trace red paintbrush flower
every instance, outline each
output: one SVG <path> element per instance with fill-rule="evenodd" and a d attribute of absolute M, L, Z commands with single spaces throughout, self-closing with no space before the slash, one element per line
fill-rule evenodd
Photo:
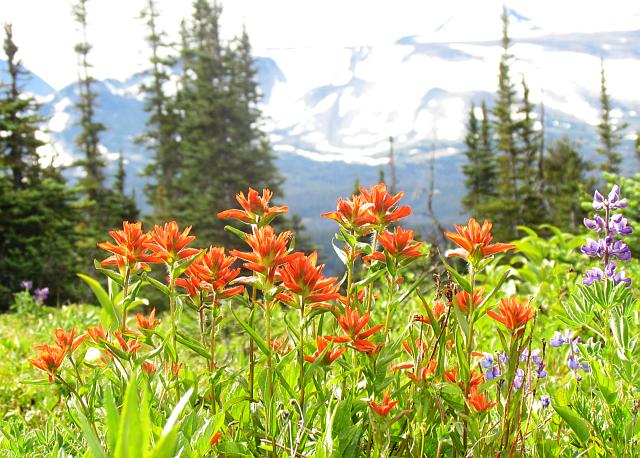
<path fill-rule="evenodd" d="M 436 302 L 433 307 L 431 311 L 433 316 L 436 321 L 438 321 L 445 311 L 446 307 L 444 303 L 440 302 Z M 413 319 L 416 321 L 428 324 L 431 322 L 428 314 L 426 315 L 415 315 Z M 428 307 L 427 304 L 422 304 L 425 309 Z"/>
<path fill-rule="evenodd" d="M 311 356 L 304 356 L 305 360 L 312 363 L 316 361 L 316 359 L 320 357 L 327 347 L 328 345 L 328 340 L 327 340 L 321 336 L 316 336 L 317 351 Z M 345 348 L 337 348 L 335 349 L 328 349 L 324 355 L 321 361 L 322 365 L 329 365 L 342 355 L 347 349 Z"/>
<path fill-rule="evenodd" d="M 470 294 L 463 290 L 455 294 L 456 304 L 460 310 L 464 313 L 468 312 L 471 304 L 470 299 Z M 473 291 L 473 299 L 474 309 L 482 303 L 483 299 L 484 289 L 477 289 Z"/>
<path fill-rule="evenodd" d="M 391 367 L 391 370 L 394 371 L 408 369 L 412 369 L 412 371 L 407 371 L 406 374 L 414 383 L 418 384 L 422 384 L 426 382 L 429 378 L 435 371 L 437 367 L 437 362 L 434 360 L 430 360 L 428 364 L 424 364 L 424 363 L 420 366 L 413 363 L 402 363 Z"/>
<path fill-rule="evenodd" d="M 379 235 L 378 240 L 387 253 L 398 262 L 411 259 L 414 259 L 423 255 L 420 249 L 424 244 L 424 242 L 418 242 L 414 241 L 414 231 L 410 230 L 404 230 L 398 226 L 393 233 L 386 231 Z M 370 255 L 364 257 L 364 261 L 375 260 L 382 262 L 386 262 L 386 256 L 381 252 L 375 252 Z"/>
<path fill-rule="evenodd" d="M 346 334 L 343 336 L 326 336 L 326 339 L 337 343 L 341 343 L 358 340 L 365 340 L 385 326 L 381 324 L 376 326 L 366 331 L 362 331 L 369 321 L 370 317 L 369 313 L 360 314 L 356 308 L 352 309 L 349 307 L 345 307 L 343 314 L 338 315 L 337 319 L 339 324 Z"/>
<path fill-rule="evenodd" d="M 476 264 L 485 258 L 492 256 L 497 253 L 506 251 L 515 248 L 515 245 L 502 243 L 490 244 L 493 239 L 490 233 L 492 225 L 489 221 L 485 220 L 481 228 L 479 224 L 474 218 L 470 218 L 466 226 L 462 226 L 454 225 L 457 233 L 445 232 L 444 235 L 460 247 L 460 248 L 451 251 L 447 257 L 456 256 L 462 257 L 472 264 Z"/>
<path fill-rule="evenodd" d="M 142 222 L 132 223 L 124 221 L 122 230 L 110 231 L 109 235 L 114 239 L 115 243 L 107 242 L 98 243 L 97 246 L 102 249 L 113 254 L 101 262 L 102 265 L 117 265 L 122 273 L 126 267 L 134 271 L 150 268 L 147 263 L 158 263 L 162 260 L 150 252 L 151 248 L 151 236 L 142 232 Z"/>
<path fill-rule="evenodd" d="M 154 329 L 160 322 L 155 318 L 156 309 L 154 308 L 150 313 L 148 318 L 141 313 L 136 314 L 136 319 L 139 329 L 150 330 Z"/>
<path fill-rule="evenodd" d="M 113 335 L 114 334 L 120 345 L 123 351 L 130 354 L 135 354 L 140 347 L 141 349 L 141 343 L 137 339 L 133 339 L 126 341 L 120 333 L 114 331 Z"/>
<path fill-rule="evenodd" d="M 477 412 L 483 412 L 491 408 L 496 405 L 496 401 L 489 401 L 485 398 L 484 393 L 479 393 L 477 387 L 473 387 L 470 391 L 467 401 L 470 406 Z"/>
<path fill-rule="evenodd" d="M 384 344 L 382 343 L 375 344 L 368 340 L 354 340 L 352 343 L 353 348 L 357 351 L 365 354 L 369 356 L 373 356 L 379 353 L 384 346 Z"/>
<path fill-rule="evenodd" d="M 388 193 L 384 182 L 371 187 L 369 191 L 362 186 L 359 191 L 366 201 L 371 204 L 371 211 L 378 225 L 385 227 L 394 222 L 411 214 L 411 208 L 407 206 L 398 207 L 396 203 L 404 196 L 403 192 L 398 193 L 394 196 Z"/>
<path fill-rule="evenodd" d="M 212 437 L 210 441 L 210 444 L 212 447 L 215 446 L 223 435 L 219 432 L 216 432 Z"/>
<path fill-rule="evenodd" d="M 107 335 L 103 328 L 101 324 L 100 323 L 97 327 L 91 328 L 87 328 L 87 333 L 96 344 L 101 344 L 103 340 L 107 340 Z"/>
<path fill-rule="evenodd" d="M 217 214 L 218 218 L 233 218 L 249 224 L 254 224 L 263 226 L 270 223 L 275 217 L 288 212 L 288 207 L 284 206 L 269 207 L 269 202 L 273 195 L 272 191 L 265 188 L 262 192 L 262 198 L 255 189 L 249 188 L 246 198 L 242 192 L 236 195 L 236 199 L 244 210 L 234 209 L 226 210 Z"/>
<path fill-rule="evenodd" d="M 188 226 L 181 234 L 176 221 L 171 221 L 162 226 L 156 225 L 151 233 L 151 241 L 150 248 L 158 259 L 167 263 L 171 264 L 182 259 L 198 254 L 200 250 L 193 248 L 186 248 L 196 237 L 189 234 L 192 226 Z"/>
<path fill-rule="evenodd" d="M 67 349 L 60 347 L 53 347 L 49 345 L 40 345 L 35 348 L 41 353 L 36 357 L 28 360 L 29 362 L 36 367 L 42 370 L 48 374 L 49 382 L 53 382 L 55 378 L 55 374 L 62 364 L 67 353 Z"/>
<path fill-rule="evenodd" d="M 63 328 L 56 328 L 54 332 L 54 337 L 57 345 L 61 348 L 70 353 L 76 350 L 79 345 L 83 342 L 87 335 L 78 336 L 80 337 L 74 339 L 76 330 L 74 327 L 70 332 L 66 332 Z"/>
<path fill-rule="evenodd" d="M 291 231 L 286 231 L 276 236 L 271 226 L 258 227 L 254 226 L 252 229 L 252 234 L 247 235 L 246 240 L 247 244 L 252 248 L 253 252 L 242 252 L 234 249 L 230 253 L 238 258 L 245 260 L 244 267 L 250 270 L 264 274 L 272 284 L 277 268 L 281 265 L 295 258 L 304 255 L 300 253 L 289 254 L 288 244 L 291 238 Z"/>
<path fill-rule="evenodd" d="M 522 334 L 524 332 L 524 328 L 528 321 L 534 317 L 536 312 L 534 308 L 529 306 L 528 301 L 521 301 L 514 297 L 509 298 L 502 298 L 498 306 L 499 314 L 491 310 L 487 311 L 487 315 L 488 315 L 495 320 L 504 324 L 506 328 L 517 336 Z"/>
<path fill-rule="evenodd" d="M 186 270 L 187 279 L 176 279 L 176 285 L 185 288 L 190 296 L 195 296 L 201 292 L 213 295 L 216 301 L 231 297 L 244 291 L 244 286 L 239 285 L 231 287 L 227 286 L 239 275 L 241 268 L 234 269 L 231 267 L 237 258 L 232 256 L 226 256 L 224 247 L 215 247 L 211 246 L 201 257 Z"/>
<path fill-rule="evenodd" d="M 147 361 L 143 363 L 141 367 L 146 373 L 150 375 L 154 373 L 156 370 L 156 368 L 152 362 L 148 361 Z"/>
<path fill-rule="evenodd" d="M 372 204 L 366 201 L 362 195 L 355 195 L 345 201 L 339 197 L 336 211 L 321 214 L 322 217 L 328 218 L 336 221 L 346 230 L 360 235 L 364 235 L 372 230 L 374 225 L 377 221 L 371 210 Z"/>
<path fill-rule="evenodd" d="M 384 395 L 382 403 L 379 405 L 373 401 L 369 401 L 370 408 L 379 415 L 385 417 L 388 415 L 392 408 L 399 403 L 396 401 L 390 401 L 390 395 L 388 391 Z"/>
<path fill-rule="evenodd" d="M 317 260 L 317 253 L 315 252 L 307 256 L 300 256 L 290 260 L 279 268 L 278 272 L 287 290 L 282 293 L 278 294 L 278 298 L 291 305 L 299 307 L 301 299 L 306 304 L 319 304 L 340 297 L 339 286 L 335 284 L 337 277 L 331 277 L 327 278 L 322 275 L 323 265 L 316 266 Z"/>
<path fill-rule="evenodd" d="M 277 338 L 268 343 L 274 351 L 282 356 L 286 355 L 291 351 L 291 347 L 288 343 L 287 337 L 280 337 L 282 338 Z"/>
<path fill-rule="evenodd" d="M 479 387 L 484 381 L 484 374 L 480 373 L 476 373 L 476 371 L 471 371 L 469 384 L 471 388 Z M 448 382 L 453 383 L 458 383 L 457 376 L 457 368 L 455 367 L 450 370 L 445 372 L 445 378 Z M 463 383 L 461 380 L 459 383 Z"/>

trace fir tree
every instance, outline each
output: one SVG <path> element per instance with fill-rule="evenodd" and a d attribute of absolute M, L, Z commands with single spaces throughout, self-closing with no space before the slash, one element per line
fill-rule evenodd
<path fill-rule="evenodd" d="M 485 101 L 481 105 L 482 120 L 478 120 L 476 113 L 477 107 L 472 103 L 467 126 L 467 134 L 465 138 L 467 162 L 463 167 L 463 172 L 466 176 L 465 185 L 468 193 L 463 197 L 463 206 L 470 215 L 477 218 L 492 217 L 492 205 L 496 197 L 495 189 L 496 181 L 496 167 L 492 145 L 490 121 Z"/>
<path fill-rule="evenodd" d="M 182 163 L 175 181 L 175 214 L 185 224 L 193 224 L 195 233 L 216 243 L 237 243 L 224 229 L 225 222 L 212 217 L 220 210 L 236 206 L 235 195 L 251 186 L 257 189 L 268 187 L 278 196 L 281 182 L 267 138 L 263 131 L 258 105 L 260 97 L 255 77 L 256 72 L 247 33 L 230 44 L 222 42 L 219 33 L 220 7 L 205 0 L 195 0 L 192 23 L 183 25 L 181 31 L 183 71 L 176 103 L 181 116 L 179 127 L 179 146 Z"/>
<path fill-rule="evenodd" d="M 601 120 L 598 126 L 598 130 L 601 142 L 601 146 L 596 150 L 605 160 L 599 165 L 603 171 L 616 174 L 620 172 L 620 165 L 622 161 L 622 156 L 615 150 L 620 144 L 623 136 L 623 132 L 627 125 L 626 123 L 616 126 L 612 123 L 610 102 L 606 87 L 606 79 L 605 75 L 604 62 L 601 60 L 601 85 L 600 90 L 601 116 Z"/>
<path fill-rule="evenodd" d="M 72 8 L 72 14 L 80 29 L 82 39 L 74 48 L 78 58 L 78 99 L 76 106 L 80 114 L 79 126 L 81 130 L 75 142 L 85 158 L 77 163 L 83 168 L 85 175 L 80 181 L 81 189 L 85 193 L 90 205 L 101 205 L 104 195 L 104 172 L 105 164 L 99 149 L 99 134 L 105 130 L 105 126 L 95 120 L 96 100 L 96 94 L 93 87 L 95 81 L 89 71 L 91 67 L 88 60 L 88 56 L 92 47 L 87 40 L 87 0 L 79 0 Z M 97 221 L 96 216 L 102 213 L 97 211 L 90 211 L 89 221 Z"/>
<path fill-rule="evenodd" d="M 540 150 L 540 133 L 535 129 L 534 106 L 529 97 L 529 89 L 523 76 L 522 80 L 523 98 L 519 111 L 520 118 L 516 125 L 517 129 L 516 134 L 520 143 L 519 147 L 521 158 L 518 164 L 518 176 L 520 180 L 520 212 L 523 224 L 531 225 L 539 223 L 543 217 L 543 201 L 541 193 L 543 176 L 540 175 L 540 168 L 538 163 L 541 159 Z"/>
<path fill-rule="evenodd" d="M 504 238 L 512 238 L 516 236 L 517 225 L 521 224 L 520 207 L 520 174 L 521 152 L 517 145 L 515 136 L 517 127 L 512 115 L 515 96 L 515 91 L 509 75 L 512 57 L 509 52 L 510 40 L 508 33 L 508 10 L 503 6 L 502 20 L 503 26 L 502 48 L 503 52 L 499 66 L 499 80 L 497 96 L 493 112 L 495 118 L 494 123 L 497 140 L 496 144 L 498 173 L 497 190 L 500 197 L 496 203 L 501 210 L 494 216 L 497 237 Z"/>
<path fill-rule="evenodd" d="M 36 149 L 45 144 L 38 139 L 37 134 L 44 119 L 36 114 L 38 106 L 33 99 L 22 92 L 22 84 L 28 76 L 16 56 L 18 48 L 14 42 L 11 25 L 6 25 L 4 48 L 7 59 L 7 72 L 10 78 L 0 103 L 0 214 L 4 216 L 0 219 L 0 309 L 4 309 L 10 302 L 13 293 L 19 290 L 19 281 L 32 279 L 36 287 L 49 287 L 52 292 L 52 301 L 62 298 L 76 298 L 72 287 L 78 259 L 74 245 L 78 239 L 75 229 L 78 223 L 78 215 L 74 205 L 75 195 L 68 189 L 62 176 L 52 163 L 43 169 Z"/>
<path fill-rule="evenodd" d="M 170 79 L 170 71 L 176 60 L 168 54 L 169 45 L 166 41 L 166 34 L 159 30 L 157 23 L 159 15 L 155 0 L 147 0 L 145 7 L 140 16 L 145 22 L 148 32 L 146 40 L 151 52 L 150 62 L 151 66 L 149 83 L 142 86 L 141 91 L 146 96 L 145 111 L 149 114 L 146 125 L 145 131 L 138 141 L 146 145 L 153 153 L 153 159 L 143 173 L 151 179 L 145 186 L 145 193 L 148 202 L 154 208 L 151 218 L 154 223 L 160 223 L 170 220 L 173 216 L 171 206 L 174 195 L 174 181 L 181 162 L 178 145 L 176 138 L 179 120 L 175 105 L 175 100 L 166 93 L 165 88 Z"/>
<path fill-rule="evenodd" d="M 575 231 L 581 226 L 582 220 L 585 215 L 581 205 L 581 196 L 591 188 L 589 181 L 586 177 L 587 173 L 591 168 L 590 164 L 584 160 L 577 150 L 576 145 L 569 140 L 567 135 L 550 146 L 544 163 L 545 185 L 546 191 L 550 196 L 549 210 L 545 220 L 561 229 Z"/>
<path fill-rule="evenodd" d="M 20 189 L 36 182 L 39 178 L 40 168 L 38 162 L 39 158 L 37 149 L 45 143 L 37 138 L 38 124 L 44 120 L 38 113 L 39 106 L 33 97 L 28 97 L 23 94 L 20 87 L 20 80 L 27 75 L 22 66 L 21 61 L 16 57 L 18 48 L 13 39 L 12 24 L 7 24 L 3 27 L 5 31 L 4 50 L 7 58 L 6 62 L 9 81 L 5 86 L 0 103 L 0 132 L 5 132 L 5 135 L 0 135 L 0 157 L 4 167 L 10 172 L 14 189 Z"/>

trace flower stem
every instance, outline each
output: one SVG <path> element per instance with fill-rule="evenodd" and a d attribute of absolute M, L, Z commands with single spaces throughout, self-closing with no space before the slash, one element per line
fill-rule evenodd
<path fill-rule="evenodd" d="M 387 309 L 385 324 L 385 342 L 388 341 L 389 334 L 391 322 L 391 313 L 393 296 L 397 280 L 397 275 L 395 274 L 390 277 L 388 288 Z"/>
<path fill-rule="evenodd" d="M 214 293 L 211 314 L 211 323 L 210 346 L 211 359 L 209 363 L 211 375 L 212 375 L 216 368 L 215 363 L 215 355 L 216 345 L 215 336 L 216 317 L 217 319 L 216 298 Z M 212 384 L 211 390 L 212 402 L 212 408 L 214 415 L 216 411 L 215 388 Z"/>
<path fill-rule="evenodd" d="M 254 390 L 255 368 L 255 343 L 253 337 L 250 337 L 249 346 L 249 360 L 250 358 L 249 376 L 250 402 L 253 402 L 254 398 Z M 250 311 L 249 324 L 252 329 L 254 329 L 254 316 L 255 306 L 257 291 L 255 287 L 252 290 L 251 307 Z"/>
<path fill-rule="evenodd" d="M 300 409 L 303 417 L 300 421 L 304 421 L 305 404 L 305 388 L 304 353 L 305 337 L 306 323 L 304 322 L 305 316 L 305 302 L 302 296 L 300 298 L 300 328 L 299 351 L 299 363 L 300 369 L 299 376 L 299 380 L 300 400 L 299 398 Z"/>
<path fill-rule="evenodd" d="M 265 326 L 267 346 L 267 395 L 265 399 L 266 425 L 267 440 L 272 443 L 273 450 L 275 450 L 275 441 L 272 435 L 273 389 L 273 375 L 272 358 L 271 335 L 271 304 L 269 299 L 265 299 Z M 267 456 L 271 456 L 271 454 L 267 452 Z"/>
<path fill-rule="evenodd" d="M 123 333 L 126 327 L 127 313 L 127 309 L 126 302 L 128 295 L 128 290 L 130 278 L 131 271 L 127 265 L 125 268 L 125 274 L 123 282 L 123 293 L 122 310 L 122 314 L 120 326 L 120 332 Z"/>
<path fill-rule="evenodd" d="M 464 389 L 465 409 L 465 413 L 469 414 L 469 408 L 466 402 L 468 398 L 470 389 L 471 373 L 471 356 L 473 349 L 473 335 L 474 313 L 475 302 L 474 300 L 475 278 L 475 268 L 473 264 L 470 264 L 469 273 L 470 294 L 469 305 L 469 330 L 467 342 L 467 360 L 468 376 L 465 382 Z M 463 446 L 466 454 L 468 438 L 468 426 L 466 416 L 463 425 Z"/>

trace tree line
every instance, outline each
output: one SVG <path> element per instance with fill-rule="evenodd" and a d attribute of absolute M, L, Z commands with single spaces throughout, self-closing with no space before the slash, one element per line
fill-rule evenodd
<path fill-rule="evenodd" d="M 502 55 L 499 64 L 497 89 L 493 105 L 490 109 L 484 99 L 478 106 L 473 103 L 469 112 L 465 140 L 467 161 L 463 168 L 467 192 L 462 201 L 465 211 L 474 217 L 490 219 L 494 224 L 496 237 L 500 239 L 513 239 L 518 237 L 518 225 L 536 226 L 543 222 L 552 224 L 566 230 L 576 230 L 585 215 L 581 205 L 581 197 L 585 191 L 590 191 L 596 181 L 593 171 L 597 170 L 617 174 L 621 171 L 622 157 L 618 151 L 627 123 L 613 124 L 611 116 L 611 105 L 606 86 L 604 63 L 601 63 L 601 85 L 600 90 L 601 118 L 598 128 L 600 143 L 597 152 L 602 161 L 596 165 L 586 160 L 578 150 L 578 144 L 567 135 L 546 145 L 544 126 L 544 104 L 540 104 L 539 111 L 530 99 L 530 91 L 524 75 L 517 86 L 511 75 L 511 67 L 514 57 L 511 53 L 511 40 L 508 33 L 509 19 L 507 8 L 503 8 Z M 637 151 L 640 144 L 640 139 L 636 143 Z"/>
<path fill-rule="evenodd" d="M 218 211 L 235 206 L 235 194 L 242 189 L 268 187 L 278 196 L 281 192 L 282 179 L 275 165 L 269 142 L 262 125 L 255 65 L 247 30 L 231 40 L 223 40 L 220 34 L 221 6 L 209 0 L 193 0 L 193 16 L 181 22 L 179 43 L 171 43 L 158 25 L 159 12 L 155 0 L 147 0 L 141 13 L 147 29 L 146 42 L 150 51 L 150 69 L 140 89 L 144 95 L 148 121 L 137 141 L 152 153 L 152 160 L 142 173 L 148 178 L 144 193 L 152 211 L 144 218 L 150 223 L 161 223 L 175 218 L 182 225 L 193 225 L 200 239 L 219 244 L 237 243 L 224 229 L 224 223 L 214 217 Z M 75 140 L 79 158 L 70 166 L 80 171 L 80 178 L 71 186 L 53 158 L 45 165 L 37 150 L 46 144 L 42 137 L 44 119 L 39 113 L 40 107 L 35 98 L 25 93 L 23 87 L 29 76 L 18 57 L 11 25 L 5 26 L 4 52 L 7 58 L 8 84 L 3 85 L 0 100 L 0 248 L 0 308 L 6 307 L 21 280 L 33 280 L 36 286 L 48 286 L 53 293 L 52 301 L 81 299 L 81 292 L 75 288 L 75 272 L 89 269 L 96 243 L 105 237 L 105 232 L 120 225 L 122 220 L 135 220 L 140 218 L 134 195 L 126 193 L 127 166 L 125 154 L 121 152 L 115 173 L 110 177 L 100 141 L 106 127 L 96 119 L 96 108 L 100 103 L 92 74 L 88 21 L 88 0 L 79 0 L 72 6 L 72 15 L 78 26 L 80 39 L 74 48 L 78 62 L 77 101 L 75 107 L 80 132 Z M 300 219 L 293 218 L 284 224 L 300 226 Z"/>

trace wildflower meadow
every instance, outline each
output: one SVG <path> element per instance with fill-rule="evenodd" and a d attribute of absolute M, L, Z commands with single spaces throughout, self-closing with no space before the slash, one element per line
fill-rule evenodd
<path fill-rule="evenodd" d="M 70 306 L 54 313 L 41 304 L 47 293 L 24 280 L 14 308 L 25 330 L 46 329 L 26 344 L 3 337 L 7 356 L 29 353 L 17 366 L 22 374 L 3 401 L 15 412 L 2 422 L 0 449 L 14 456 L 154 457 L 193 456 L 344 457 L 637 456 L 639 434 L 638 299 L 633 280 L 632 255 L 624 239 L 634 232 L 624 212 L 629 203 L 618 185 L 592 197 L 593 218 L 583 221 L 591 237 L 565 234 L 549 226 L 553 236 L 545 240 L 526 227 L 527 237 L 508 243 L 492 239 L 492 222 L 471 219 L 444 234 L 452 248 L 441 252 L 401 225 L 412 209 L 402 204 L 403 193 L 390 194 L 381 183 L 338 201 L 336 210 L 321 215 L 335 221 L 334 249 L 343 266 L 340 276 L 326 277 L 316 254 L 296 251 L 294 233 L 275 229 L 278 217 L 288 212 L 285 206 L 271 206 L 269 189 L 237 194 L 240 208 L 223 211 L 217 217 L 243 223 L 245 230 L 226 227 L 247 248 L 227 250 L 223 247 L 195 248 L 198 236 L 174 220 L 145 232 L 141 223 L 125 222 L 97 247 L 104 253 L 94 264 L 101 279 L 80 275 L 95 295 L 99 308 Z"/>

